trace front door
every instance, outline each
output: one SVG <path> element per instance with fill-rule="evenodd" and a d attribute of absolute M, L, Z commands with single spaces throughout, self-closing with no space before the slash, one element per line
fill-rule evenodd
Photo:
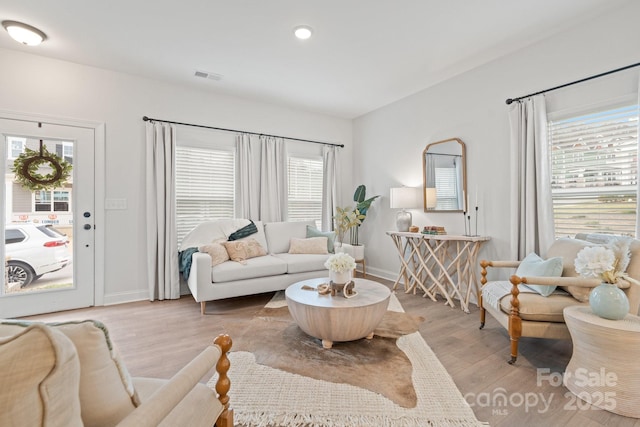
<path fill-rule="evenodd" d="M 0 194 L 4 207 L 0 224 L 0 231 L 5 238 L 5 244 L 0 247 L 0 256 L 5 262 L 5 273 L 0 282 L 0 319 L 86 307 L 94 305 L 94 215 L 94 194 L 95 182 L 94 169 L 95 129 L 90 127 L 61 125 L 26 120 L 0 119 L 0 130 L 2 169 L 5 178 Z"/>

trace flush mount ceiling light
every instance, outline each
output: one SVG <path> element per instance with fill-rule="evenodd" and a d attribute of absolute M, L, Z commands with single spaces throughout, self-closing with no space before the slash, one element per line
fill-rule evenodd
<path fill-rule="evenodd" d="M 13 39 L 23 44 L 31 46 L 36 46 L 46 39 L 46 35 L 39 29 L 23 23 L 15 21 L 6 20 L 2 22 L 2 25 Z"/>
<path fill-rule="evenodd" d="M 310 27 L 305 25 L 301 25 L 294 28 L 294 33 L 297 38 L 303 40 L 309 39 L 313 33 L 313 29 Z"/>

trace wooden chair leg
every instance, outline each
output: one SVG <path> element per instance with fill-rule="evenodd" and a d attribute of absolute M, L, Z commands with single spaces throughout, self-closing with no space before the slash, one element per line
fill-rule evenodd
<path fill-rule="evenodd" d="M 518 349 L 519 337 L 510 337 L 511 341 L 510 343 L 511 351 L 511 357 L 508 361 L 509 364 L 514 364 L 516 361 L 518 353 Z"/>
<path fill-rule="evenodd" d="M 201 307 L 201 315 L 204 315 L 205 314 L 206 306 L 206 301 L 203 301 L 200 303 Z"/>
<path fill-rule="evenodd" d="M 477 293 L 478 305 L 480 313 L 480 325 L 479 329 L 483 329 L 485 325 L 486 317 L 486 311 L 483 306 L 483 301 L 482 294 L 480 291 Z"/>
<path fill-rule="evenodd" d="M 230 351 L 233 342 L 228 334 L 222 334 L 215 338 L 214 343 L 220 347 L 222 351 L 221 356 L 216 365 L 216 370 L 218 374 L 218 380 L 215 386 L 216 391 L 218 394 L 218 398 L 224 408 L 215 425 L 217 427 L 233 427 L 233 410 L 229 408 L 229 398 L 228 394 L 230 387 L 230 381 L 227 375 L 227 373 L 230 367 L 230 362 L 226 354 Z"/>

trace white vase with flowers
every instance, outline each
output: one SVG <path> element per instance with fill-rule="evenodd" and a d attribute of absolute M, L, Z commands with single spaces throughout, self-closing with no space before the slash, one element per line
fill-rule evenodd
<path fill-rule="evenodd" d="M 629 240 L 618 240 L 606 246 L 586 247 L 579 252 L 574 263 L 576 271 L 583 277 L 594 277 L 602 280 L 602 284 L 591 290 L 589 297 L 589 303 L 594 314 L 606 319 L 619 320 L 625 317 L 629 310 L 629 302 L 627 296 L 619 287 L 632 280 L 625 272 L 630 260 Z"/>
<path fill-rule="evenodd" d="M 351 280 L 352 273 L 356 266 L 354 258 L 346 253 L 343 252 L 339 253 L 335 253 L 328 258 L 324 265 L 329 271 L 330 279 L 333 283 L 340 284 L 345 284 Z"/>

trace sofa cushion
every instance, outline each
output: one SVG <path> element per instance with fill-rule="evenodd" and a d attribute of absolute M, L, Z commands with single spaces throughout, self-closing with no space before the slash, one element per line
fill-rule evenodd
<path fill-rule="evenodd" d="M 306 235 L 307 238 L 312 237 L 327 237 L 327 250 L 330 254 L 335 252 L 334 242 L 336 238 L 336 234 L 335 231 L 324 232 L 319 230 L 314 226 L 307 225 L 306 230 L 307 230 Z"/>
<path fill-rule="evenodd" d="M 327 243 L 327 237 L 312 237 L 310 238 L 301 239 L 297 238 L 292 238 L 290 241 L 290 247 L 288 253 L 293 254 L 328 254 Z"/>
<path fill-rule="evenodd" d="M 330 254 L 286 254 L 275 254 L 274 256 L 286 263 L 287 267 L 287 273 L 291 274 L 314 271 L 325 270 L 328 278 L 329 272 L 324 265 Z"/>
<path fill-rule="evenodd" d="M 282 260 L 276 257 L 269 255 L 249 259 L 243 264 L 236 262 L 228 261 L 214 267 L 212 267 L 212 282 L 225 282 L 285 274 L 287 271 L 287 264 Z"/>
<path fill-rule="evenodd" d="M 530 253 L 522 261 L 518 267 L 515 274 L 521 277 L 560 277 L 563 270 L 562 258 L 558 257 L 551 258 L 544 260 L 534 253 Z M 526 284 L 526 286 L 543 296 L 549 296 L 556 288 L 556 286 L 550 286 L 530 284 Z"/>
<path fill-rule="evenodd" d="M 264 229 L 268 247 L 269 253 L 273 254 L 286 253 L 289 251 L 290 243 L 290 238 L 306 238 L 306 229 L 307 225 L 314 225 L 315 221 L 297 221 L 293 222 L 275 222 L 265 223 Z"/>
<path fill-rule="evenodd" d="M 0 426 L 40 426 L 59 427 L 70 426 L 83 426 L 80 410 L 79 386 L 80 380 L 80 367 L 77 352 L 72 342 L 63 334 L 42 324 L 33 324 L 27 327 L 0 326 L 0 365 L 2 372 L 0 383 Z"/>
<path fill-rule="evenodd" d="M 114 345 L 111 341 L 106 326 L 98 321 L 87 320 L 75 322 L 53 323 L 47 326 L 66 335 L 72 342 L 76 349 L 80 364 L 80 399 L 82 420 L 85 426 L 96 426 L 115 425 L 134 409 L 140 403 L 134 388 L 132 380 Z M 24 328 L 37 323 L 24 321 L 4 321 L 3 328 L 11 327 Z"/>
<path fill-rule="evenodd" d="M 551 295 L 544 297 L 537 293 L 521 293 L 517 296 L 520 303 L 519 311 L 521 319 L 530 321 L 551 322 L 564 323 L 563 311 L 565 307 L 576 305 L 588 305 L 588 302 L 584 303 L 579 302 L 569 294 L 562 290 L 556 290 Z M 500 307 L 503 312 L 510 314 L 511 308 L 511 295 L 506 295 L 500 301 Z"/>
<path fill-rule="evenodd" d="M 229 256 L 230 260 L 243 263 L 248 259 L 267 255 L 266 251 L 258 241 L 252 238 L 246 238 L 246 239 L 224 242 L 222 244 L 226 249 Z"/>

